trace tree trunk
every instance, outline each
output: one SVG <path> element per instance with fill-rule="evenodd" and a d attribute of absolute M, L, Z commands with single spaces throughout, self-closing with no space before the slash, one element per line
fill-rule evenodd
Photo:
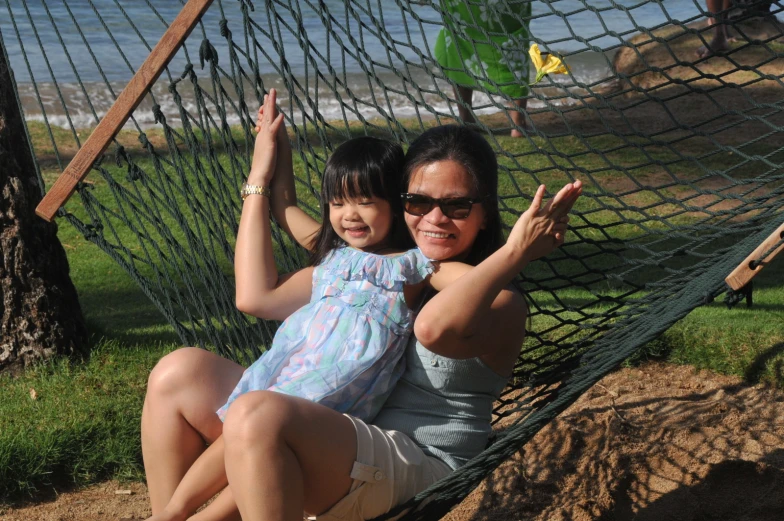
<path fill-rule="evenodd" d="M 46 359 L 56 354 L 72 355 L 84 352 L 87 342 L 87 333 L 75 289 L 69 277 L 69 269 L 65 253 L 56 235 L 57 226 L 36 216 L 34 210 L 42 197 L 33 160 L 12 83 L 5 52 L 0 41 L 0 370 L 19 369 L 36 360 Z"/>

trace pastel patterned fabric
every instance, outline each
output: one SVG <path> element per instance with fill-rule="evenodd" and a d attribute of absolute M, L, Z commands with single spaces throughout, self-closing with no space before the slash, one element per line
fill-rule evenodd
<path fill-rule="evenodd" d="M 531 0 L 442 0 L 445 26 L 438 34 L 434 49 L 436 60 L 444 69 L 444 74 L 459 85 L 474 88 L 480 87 L 488 93 L 501 92 L 516 100 L 528 96 L 529 70 L 528 52 L 530 36 L 528 25 L 531 15 Z"/>
<path fill-rule="evenodd" d="M 413 328 L 414 314 L 405 303 L 403 289 L 405 285 L 419 283 L 433 271 L 433 265 L 417 248 L 396 256 L 382 256 L 345 247 L 334 250 L 314 271 L 312 296 L 309 303 L 291 315 L 277 331 L 271 348 L 246 370 L 225 405 L 217 411 L 222 421 L 230 404 L 240 395 L 253 390 L 270 390 L 308 399 L 369 422 L 376 415 L 405 368 L 404 351 Z"/>

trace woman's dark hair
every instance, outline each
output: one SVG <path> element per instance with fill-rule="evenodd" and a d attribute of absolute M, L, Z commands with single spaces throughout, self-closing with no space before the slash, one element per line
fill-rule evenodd
<path fill-rule="evenodd" d="M 389 202 L 393 215 L 393 225 L 390 246 L 403 249 L 412 246 L 413 242 L 404 226 L 399 224 L 402 219 L 401 186 L 400 182 L 405 158 L 404 151 L 399 144 L 373 137 L 358 137 L 345 142 L 336 148 L 327 161 L 321 184 L 321 227 L 315 239 L 315 244 L 309 263 L 314 266 L 322 262 L 331 251 L 345 244 L 330 225 L 330 202 L 338 200 L 378 197 Z"/>
<path fill-rule="evenodd" d="M 495 152 L 485 139 L 476 132 L 466 127 L 454 125 L 446 125 L 432 128 L 426 131 L 417 138 L 408 149 L 402 183 L 403 191 L 407 192 L 409 183 L 415 171 L 424 166 L 436 162 L 450 160 L 462 165 L 473 181 L 474 196 L 481 198 L 486 217 L 485 228 L 480 230 L 468 255 L 463 261 L 472 265 L 477 265 L 498 249 L 503 243 L 503 237 L 498 202 L 498 165 Z"/>

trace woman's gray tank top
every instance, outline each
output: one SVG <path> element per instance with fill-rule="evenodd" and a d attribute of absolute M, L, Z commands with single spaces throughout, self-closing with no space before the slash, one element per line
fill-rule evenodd
<path fill-rule="evenodd" d="M 412 336 L 406 350 L 405 358 L 406 368 L 387 401 L 372 423 L 386 430 L 397 430 L 407 435 L 429 455 L 439 458 L 455 470 L 485 449 L 491 430 L 490 422 L 493 404 L 507 383 L 507 378 L 500 376 L 478 358 L 459 360 L 439 356 L 426 349 Z"/>

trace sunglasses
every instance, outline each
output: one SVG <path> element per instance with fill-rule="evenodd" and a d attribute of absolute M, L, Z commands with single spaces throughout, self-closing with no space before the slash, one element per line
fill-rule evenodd
<path fill-rule="evenodd" d="M 467 218 L 470 214 L 474 204 L 481 202 L 480 198 L 461 197 L 445 198 L 437 199 L 425 195 L 408 193 L 402 193 L 401 196 L 405 212 L 417 216 L 423 216 L 431 212 L 435 205 L 438 205 L 444 215 L 449 218 L 459 220 Z"/>

